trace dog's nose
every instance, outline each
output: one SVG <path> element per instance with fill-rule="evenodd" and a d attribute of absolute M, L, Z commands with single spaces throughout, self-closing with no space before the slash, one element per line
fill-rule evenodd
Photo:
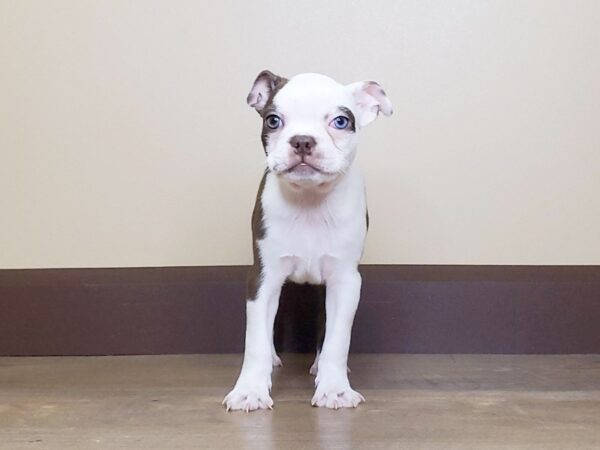
<path fill-rule="evenodd" d="M 316 145 L 316 141 L 312 136 L 304 135 L 297 135 L 290 138 L 289 143 L 294 149 L 294 153 L 301 155 L 310 155 L 313 149 Z"/>

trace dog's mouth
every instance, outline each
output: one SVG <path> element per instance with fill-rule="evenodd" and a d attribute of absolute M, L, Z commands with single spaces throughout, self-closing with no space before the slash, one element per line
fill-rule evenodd
<path fill-rule="evenodd" d="M 310 164 L 305 161 L 301 161 L 287 169 L 285 172 L 290 173 L 299 174 L 303 174 L 308 175 L 314 173 L 322 173 L 323 171 L 315 166 Z"/>

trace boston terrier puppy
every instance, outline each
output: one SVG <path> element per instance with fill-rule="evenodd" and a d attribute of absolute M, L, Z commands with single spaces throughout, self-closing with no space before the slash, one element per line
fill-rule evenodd
<path fill-rule="evenodd" d="M 380 112 L 387 116 L 392 115 L 392 105 L 380 85 L 372 80 L 343 85 L 324 75 L 312 73 L 301 74 L 287 79 L 265 70 L 258 75 L 247 97 L 247 103 L 258 112 L 262 119 L 261 137 L 266 157 L 267 168 L 260 184 L 252 217 L 254 263 L 249 272 L 247 281 L 245 353 L 241 372 L 233 390 L 223 399 L 227 409 L 249 411 L 274 407 L 270 394 L 272 366 L 282 365 L 273 345 L 273 331 L 282 285 L 287 281 L 326 286 L 325 311 L 326 315 L 324 340 L 310 371 L 315 377 L 316 390 L 311 402 L 315 406 L 333 408 L 355 407 L 365 399 L 362 395 L 351 388 L 348 377 L 347 362 L 353 322 L 360 296 L 361 278 L 358 269 L 368 225 L 368 219 L 364 181 L 354 163 L 360 130 L 375 120 Z"/>

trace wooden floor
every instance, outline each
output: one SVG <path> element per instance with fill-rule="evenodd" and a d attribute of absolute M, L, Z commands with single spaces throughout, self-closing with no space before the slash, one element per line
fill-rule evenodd
<path fill-rule="evenodd" d="M 0 358 L 0 449 L 167 449 L 355 449 L 600 449 L 600 356 L 364 355 L 352 355 L 351 362 L 353 386 L 365 395 L 367 403 L 354 410 L 331 411 L 310 407 L 312 379 L 308 374 L 310 355 L 283 355 L 285 368 L 275 370 L 273 393 L 275 410 L 250 413 L 226 413 L 219 403 L 235 380 L 241 361 L 240 355 L 188 355 L 184 356 Z"/>

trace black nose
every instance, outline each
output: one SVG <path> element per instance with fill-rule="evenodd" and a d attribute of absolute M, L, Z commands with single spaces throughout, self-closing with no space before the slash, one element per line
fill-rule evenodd
<path fill-rule="evenodd" d="M 289 143 L 294 149 L 294 153 L 301 155 L 310 155 L 313 149 L 316 145 L 316 141 L 312 136 L 304 135 L 297 135 L 290 138 Z"/>

